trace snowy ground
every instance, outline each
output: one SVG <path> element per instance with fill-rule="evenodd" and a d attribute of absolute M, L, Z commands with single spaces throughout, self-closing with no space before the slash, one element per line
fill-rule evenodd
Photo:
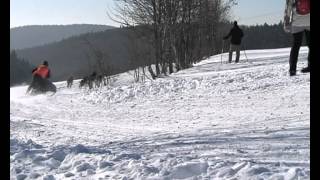
<path fill-rule="evenodd" d="M 10 88 L 10 139 L 11 179 L 150 179 L 154 180 L 159 179 L 244 179 L 310 179 L 310 87 L 310 75 L 298 72 L 297 76 L 288 77 L 288 64 L 289 48 L 283 49 L 246 51 L 249 62 L 242 55 L 240 64 L 220 64 L 221 55 L 214 56 L 197 64 L 192 68 L 176 73 L 168 77 L 142 83 L 131 83 L 124 80 L 134 79 L 125 73 L 119 76 L 112 86 L 94 90 L 79 89 L 77 85 L 70 89 L 65 88 L 66 82 L 55 83 L 60 90 L 54 95 L 25 96 L 26 86 Z M 308 48 L 304 47 L 300 50 L 298 70 L 306 65 Z M 223 61 L 227 60 L 227 54 L 223 54 Z"/>

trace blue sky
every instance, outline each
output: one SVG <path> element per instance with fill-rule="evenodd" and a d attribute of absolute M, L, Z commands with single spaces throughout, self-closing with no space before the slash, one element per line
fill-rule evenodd
<path fill-rule="evenodd" d="M 10 0 L 10 27 L 14 27 L 26 25 L 53 24 L 101 24 L 117 26 L 117 24 L 110 20 L 107 15 L 106 11 L 113 8 L 114 6 L 113 0 Z M 238 20 L 239 24 L 244 24 L 248 25 L 253 24 L 262 24 L 266 22 L 270 24 L 277 23 L 282 19 L 285 0 L 238 0 L 238 5 L 233 7 L 231 16 L 232 20 Z"/>
<path fill-rule="evenodd" d="M 10 27 L 23 26 L 21 25 L 46 24 L 107 24 L 115 24 L 107 17 L 106 11 L 113 6 L 113 0 L 10 0 Z"/>
<path fill-rule="evenodd" d="M 251 25 L 268 23 L 269 24 L 279 23 L 279 21 L 283 19 L 284 10 L 285 6 L 285 0 L 238 0 L 238 5 L 233 7 L 232 10 L 232 17 L 233 19 L 238 21 L 239 24 Z"/>

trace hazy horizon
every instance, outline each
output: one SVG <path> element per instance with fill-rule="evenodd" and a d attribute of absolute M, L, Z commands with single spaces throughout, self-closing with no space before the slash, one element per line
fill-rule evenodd
<path fill-rule="evenodd" d="M 32 26 L 64 26 L 79 25 L 90 25 L 105 26 L 109 26 L 117 28 L 117 27 L 111 25 L 101 24 L 96 24 L 84 23 L 80 23 L 78 24 L 36 24 L 24 25 L 20 26 L 10 27 L 10 29 L 25 27 Z"/>

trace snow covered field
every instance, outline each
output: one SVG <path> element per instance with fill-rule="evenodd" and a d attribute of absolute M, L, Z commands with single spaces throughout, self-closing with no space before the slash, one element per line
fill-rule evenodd
<path fill-rule="evenodd" d="M 178 72 L 167 77 L 141 83 L 132 83 L 133 78 L 126 73 L 119 75 L 112 86 L 93 90 L 79 89 L 77 84 L 67 90 L 65 82 L 57 82 L 58 92 L 54 95 L 25 96 L 26 86 L 14 87 L 10 89 L 10 139 L 11 179 L 76 179 L 148 179 L 152 180 L 187 179 L 228 179 L 232 180 L 265 179 L 310 179 L 310 121 L 310 75 L 299 73 L 293 77 L 288 76 L 288 64 L 289 48 L 282 49 L 246 51 L 248 63 L 242 53 L 239 64 L 221 64 L 221 55 L 214 56 L 197 64 L 192 68 Z M 307 64 L 308 48 L 304 47 L 300 51 L 298 66 L 298 71 Z M 224 63 L 227 58 L 226 52 L 223 56 Z"/>

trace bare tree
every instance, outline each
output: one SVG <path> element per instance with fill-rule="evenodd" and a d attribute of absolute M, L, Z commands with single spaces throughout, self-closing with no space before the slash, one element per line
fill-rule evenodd
<path fill-rule="evenodd" d="M 170 74 L 174 71 L 173 66 L 178 70 L 187 68 L 204 57 L 212 55 L 216 50 L 221 48 L 216 45 L 218 44 L 214 38 L 218 31 L 219 23 L 225 19 L 231 6 L 235 4 L 235 0 L 150 0 L 117 0 L 117 19 L 123 26 L 130 27 L 143 26 L 150 29 L 153 35 L 152 42 L 154 50 L 155 66 L 156 73 L 151 76 L 156 77 L 160 74 L 167 74 L 168 69 Z M 151 66 L 147 69 L 152 70 Z"/>
<path fill-rule="evenodd" d="M 97 48 L 85 37 L 83 39 L 84 43 L 88 46 L 91 51 L 91 55 L 92 54 L 95 61 L 94 68 L 89 68 L 95 72 L 98 72 L 103 77 L 104 85 L 105 85 L 109 84 L 110 80 L 110 76 L 112 75 L 113 71 L 112 67 L 107 63 L 108 56 L 107 54 L 102 52 L 101 50 Z M 90 54 L 88 53 L 86 53 L 87 58 L 90 59 Z M 89 62 L 89 66 L 91 67 L 92 66 Z M 107 79 L 106 83 L 104 79 L 105 78 Z"/>

